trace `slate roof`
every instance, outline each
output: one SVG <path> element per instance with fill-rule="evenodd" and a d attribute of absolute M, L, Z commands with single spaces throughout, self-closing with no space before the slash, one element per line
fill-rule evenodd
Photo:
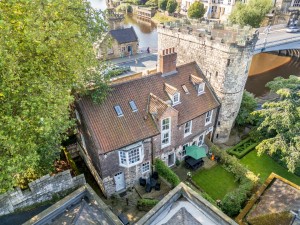
<path fill-rule="evenodd" d="M 90 131 L 95 144 L 100 154 L 106 153 L 159 134 L 159 130 L 148 111 L 155 112 L 154 105 L 158 104 L 157 109 L 160 114 L 165 110 L 167 106 L 165 102 L 170 100 L 169 96 L 165 90 L 164 85 L 166 83 L 177 89 L 180 94 L 180 99 L 181 103 L 172 107 L 179 112 L 178 114 L 178 125 L 182 124 L 199 116 L 219 106 L 219 103 L 210 89 L 206 85 L 204 94 L 198 96 L 197 91 L 190 80 L 190 74 L 204 78 L 195 62 L 177 67 L 178 74 L 163 77 L 158 73 L 123 83 L 112 85 L 113 89 L 105 101 L 101 104 L 94 104 L 89 96 L 85 96 L 77 101 L 79 107 L 89 131 Z M 114 109 L 116 105 L 120 106 L 123 112 L 123 116 L 118 117 Z M 132 99 L 138 108 L 138 112 L 132 112 L 129 103 Z M 189 90 L 189 94 L 185 93 L 182 87 L 184 83 Z M 158 97 L 162 101 L 157 101 Z"/>
<path fill-rule="evenodd" d="M 109 32 L 114 39 L 116 39 L 119 44 L 125 43 L 134 42 L 138 41 L 138 38 L 133 27 L 129 27 L 131 28 L 118 29 L 114 30 L 110 30 Z"/>

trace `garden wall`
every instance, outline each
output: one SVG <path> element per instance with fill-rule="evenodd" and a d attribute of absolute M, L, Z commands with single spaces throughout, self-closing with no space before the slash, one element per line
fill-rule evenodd
<path fill-rule="evenodd" d="M 86 183 L 85 178 L 83 174 L 75 177 L 71 177 L 70 170 L 65 171 L 57 174 L 53 176 L 47 175 L 40 178 L 28 184 L 30 188 L 23 191 L 19 188 L 17 188 L 13 191 L 10 191 L 0 195 L 0 216 L 12 213 L 17 209 L 21 209 L 21 208 L 30 206 L 34 204 L 43 202 L 49 200 L 51 200 L 54 195 L 63 192 L 82 186 Z"/>

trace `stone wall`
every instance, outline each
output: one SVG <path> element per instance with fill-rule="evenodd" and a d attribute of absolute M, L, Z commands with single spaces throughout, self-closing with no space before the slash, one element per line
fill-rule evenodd
<path fill-rule="evenodd" d="M 19 188 L 15 189 L 14 191 L 10 191 L 0 195 L 0 216 L 12 213 L 17 209 L 21 209 L 21 208 L 30 206 L 34 204 L 43 202 L 49 200 L 51 200 L 54 194 L 58 194 L 65 191 L 82 186 L 86 183 L 85 178 L 83 174 L 75 177 L 72 177 L 69 170 L 62 172 L 53 176 L 47 175 L 40 178 L 30 183 L 29 184 L 29 189 L 23 191 Z"/>
<path fill-rule="evenodd" d="M 134 145 L 124 147 L 123 149 L 119 149 L 108 153 L 99 155 L 101 166 L 101 173 L 103 176 L 103 184 L 105 188 L 105 192 L 107 196 L 110 196 L 116 192 L 116 187 L 114 179 L 114 175 L 120 172 L 124 172 L 125 184 L 126 189 L 134 186 L 138 181 L 140 177 L 148 178 L 151 172 L 152 156 L 152 146 L 151 139 L 149 138 L 144 140 L 140 143 L 142 146 L 144 154 L 143 160 L 136 165 L 128 167 L 120 166 L 119 159 L 119 150 L 124 150 L 124 148 L 129 149 L 133 148 Z M 150 171 L 142 173 L 142 164 L 150 161 Z"/>
<path fill-rule="evenodd" d="M 252 52 L 256 39 L 249 38 L 252 31 L 248 31 L 248 35 L 241 35 L 240 31 L 235 32 L 223 30 L 215 33 L 224 37 L 215 37 L 210 33 L 203 34 L 195 32 L 190 29 L 178 28 L 174 28 L 160 25 L 158 28 L 158 47 L 159 51 L 169 48 L 175 47 L 175 50 L 178 54 L 178 65 L 196 61 L 205 76 L 210 83 L 218 97 L 221 103 L 221 107 L 219 115 L 218 125 L 215 132 L 214 142 L 223 143 L 227 141 L 232 127 L 239 110 L 245 85 L 248 75 L 248 71 L 252 57 Z M 233 37 L 236 36 L 235 43 L 230 41 L 228 37 Z"/>

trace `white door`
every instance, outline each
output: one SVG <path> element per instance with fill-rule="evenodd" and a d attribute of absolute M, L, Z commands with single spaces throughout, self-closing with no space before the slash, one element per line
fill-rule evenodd
<path fill-rule="evenodd" d="M 122 172 L 118 172 L 120 173 L 117 173 L 114 177 L 116 187 L 116 191 L 119 191 L 125 188 L 125 182 L 124 173 Z"/>

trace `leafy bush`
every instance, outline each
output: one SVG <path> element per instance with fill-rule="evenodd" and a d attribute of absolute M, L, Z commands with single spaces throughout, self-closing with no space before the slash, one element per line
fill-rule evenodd
<path fill-rule="evenodd" d="M 138 209 L 144 211 L 148 211 L 156 205 L 159 201 L 160 200 L 152 199 L 139 199 L 137 203 L 137 205 Z"/>
<path fill-rule="evenodd" d="M 168 12 L 169 13 L 171 14 L 174 13 L 177 7 L 177 4 L 176 0 L 168 0 L 167 4 L 166 9 Z"/>
<path fill-rule="evenodd" d="M 236 124 L 239 126 L 243 126 L 247 124 L 253 124 L 255 119 L 253 115 L 250 114 L 255 110 L 257 106 L 257 102 L 253 94 L 249 92 L 245 91 L 244 91 L 240 108 L 239 112 L 236 118 Z"/>
<path fill-rule="evenodd" d="M 240 159 L 246 155 L 248 153 L 255 148 L 258 143 L 253 140 L 249 137 L 250 138 L 247 138 L 242 141 L 235 146 L 228 149 L 227 150 L 228 153 L 235 156 Z"/>
<path fill-rule="evenodd" d="M 205 9 L 203 3 L 199 2 L 195 2 L 189 7 L 188 12 L 188 17 L 191 18 L 195 18 L 195 19 L 203 17 L 203 16 L 205 13 Z"/>
<path fill-rule="evenodd" d="M 180 180 L 178 176 L 161 160 L 160 159 L 156 159 L 155 162 L 155 169 L 158 173 L 161 176 L 167 180 L 173 187 L 177 186 L 180 182 Z"/>
<path fill-rule="evenodd" d="M 168 0 L 158 0 L 158 7 L 162 10 L 166 10 Z"/>

